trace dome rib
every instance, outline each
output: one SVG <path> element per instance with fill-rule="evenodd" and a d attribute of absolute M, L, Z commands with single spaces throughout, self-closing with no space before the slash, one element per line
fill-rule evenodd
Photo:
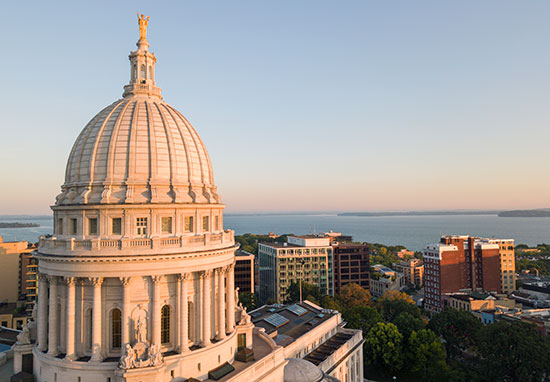
<path fill-rule="evenodd" d="M 105 181 L 110 184 L 114 177 L 114 173 L 115 151 L 118 143 L 119 137 L 118 135 L 123 117 L 130 104 L 131 103 L 124 100 L 118 102 L 123 105 L 122 109 L 118 116 L 113 128 L 111 136 L 112 137 L 109 142 L 107 158 L 107 165 Z"/>

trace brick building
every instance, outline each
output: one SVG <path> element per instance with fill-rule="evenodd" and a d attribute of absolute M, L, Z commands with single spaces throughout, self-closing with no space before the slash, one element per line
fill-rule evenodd
<path fill-rule="evenodd" d="M 251 253 L 241 250 L 235 251 L 236 262 L 234 270 L 235 282 L 235 287 L 239 287 L 239 292 L 247 292 L 254 293 L 255 273 L 255 256 Z"/>
<path fill-rule="evenodd" d="M 426 309 L 439 312 L 443 307 L 441 298 L 442 294 L 458 292 L 463 289 L 490 291 L 500 293 L 502 292 L 500 270 L 499 245 L 482 239 L 466 236 L 443 236 L 440 243 L 428 245 L 424 253 L 424 260 L 425 272 L 424 276 L 425 290 L 425 301 Z"/>
<path fill-rule="evenodd" d="M 355 283 L 368 290 L 369 286 L 370 262 L 368 244 L 363 244 L 340 243 L 333 246 L 334 258 L 334 283 L 335 293 L 340 293 L 341 288 L 345 285 L 351 283 Z"/>
<path fill-rule="evenodd" d="M 419 287 L 423 285 L 424 271 L 424 266 L 423 261 L 419 259 L 414 258 L 409 260 L 402 260 L 392 265 L 394 270 L 403 274 L 405 284 L 410 285 L 418 286 Z"/>

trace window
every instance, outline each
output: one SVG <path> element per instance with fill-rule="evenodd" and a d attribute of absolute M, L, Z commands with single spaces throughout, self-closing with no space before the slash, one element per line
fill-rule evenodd
<path fill-rule="evenodd" d="M 185 216 L 185 231 L 188 232 L 192 232 L 194 231 L 193 226 L 193 216 Z"/>
<path fill-rule="evenodd" d="M 170 342 L 170 308 L 168 305 L 164 305 L 161 310 L 161 343 L 164 344 L 169 344 Z"/>
<path fill-rule="evenodd" d="M 172 233 L 172 217 L 162 217 L 161 220 L 161 225 L 162 233 Z"/>
<path fill-rule="evenodd" d="M 122 219 L 120 218 L 112 218 L 112 234 L 117 235 L 121 235 Z"/>
<path fill-rule="evenodd" d="M 145 80 L 147 75 L 146 70 L 146 69 L 145 65 L 141 65 L 141 71 L 140 76 L 142 80 Z"/>
<path fill-rule="evenodd" d="M 219 230 L 219 216 L 215 216 L 214 226 L 214 230 L 217 231 Z"/>
<path fill-rule="evenodd" d="M 209 229 L 209 216 L 203 216 L 203 228 L 202 226 L 203 231 L 208 231 Z"/>
<path fill-rule="evenodd" d="M 71 218 L 73 219 L 70 219 L 71 225 L 70 224 L 71 231 L 70 229 L 70 234 L 74 234 L 73 235 L 77 234 L 77 219 L 75 218 Z"/>
<path fill-rule="evenodd" d="M 121 311 L 118 309 L 113 309 L 111 316 L 111 334 L 112 338 L 111 347 L 114 349 L 121 349 Z"/>
<path fill-rule="evenodd" d="M 147 219 L 146 217 L 136 218 L 137 235 L 140 236 L 146 236 L 147 234 Z"/>
<path fill-rule="evenodd" d="M 89 235 L 97 235 L 98 231 L 97 218 L 89 218 L 88 221 L 88 231 Z"/>
<path fill-rule="evenodd" d="M 56 231 L 57 234 L 63 234 L 63 220 L 62 218 L 58 218 L 57 220 Z"/>

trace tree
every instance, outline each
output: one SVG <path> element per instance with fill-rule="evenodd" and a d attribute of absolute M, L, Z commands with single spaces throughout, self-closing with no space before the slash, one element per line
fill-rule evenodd
<path fill-rule="evenodd" d="M 470 313 L 466 311 L 459 311 L 451 308 L 447 308 L 433 317 L 428 324 L 428 328 L 435 332 L 437 335 L 442 336 L 446 343 L 446 348 L 448 356 L 453 358 L 460 354 L 462 350 L 467 350 L 471 348 L 475 348 L 477 335 L 478 336 L 482 326 L 480 322 Z"/>
<path fill-rule="evenodd" d="M 397 291 L 387 291 L 377 300 L 376 305 L 386 321 L 393 322 L 398 315 L 406 311 L 414 317 L 421 318 L 422 314 L 420 310 L 416 305 L 413 299 L 407 294 Z"/>
<path fill-rule="evenodd" d="M 407 368 L 415 377 L 414 381 L 442 381 L 447 379 L 449 369 L 446 363 L 446 356 L 445 349 L 440 340 L 435 333 L 428 329 L 424 329 L 417 331 L 412 331 L 407 342 L 406 354 Z"/>
<path fill-rule="evenodd" d="M 239 301 L 249 312 L 257 307 L 256 299 L 254 294 L 250 292 L 242 292 L 240 293 L 239 294 Z"/>
<path fill-rule="evenodd" d="M 550 343 L 548 339 L 539 336 L 532 325 L 521 322 L 508 323 L 501 321 L 482 329 L 479 338 L 479 351 L 482 358 L 482 370 L 488 381 L 532 382 L 545 380 L 550 374 Z"/>
<path fill-rule="evenodd" d="M 320 302 L 320 306 L 324 307 L 323 308 L 335 310 L 340 312 L 344 312 L 343 311 L 342 307 L 339 301 L 335 298 L 327 295 L 328 296 L 323 296 Z"/>
<path fill-rule="evenodd" d="M 302 291 L 302 296 L 304 300 L 310 298 L 315 300 L 314 302 L 320 302 L 323 296 L 318 286 L 303 282 L 301 283 Z M 300 287 L 299 283 L 292 282 L 287 290 L 287 294 L 286 296 L 285 303 L 294 303 L 300 301 Z"/>
<path fill-rule="evenodd" d="M 402 341 L 403 337 L 395 325 L 391 323 L 378 322 L 369 331 L 365 339 L 365 346 L 366 360 L 368 364 L 374 367 L 379 367 L 390 372 L 396 372 L 400 370 L 403 364 Z"/>
<path fill-rule="evenodd" d="M 407 341 L 413 332 L 418 332 L 425 328 L 426 324 L 423 319 L 412 315 L 411 313 L 405 311 L 398 314 L 392 323 L 394 323 L 400 332 L 404 336 L 404 340 Z"/>
<path fill-rule="evenodd" d="M 373 326 L 379 322 L 383 322 L 382 316 L 380 314 L 375 308 L 368 306 L 358 306 L 345 310 L 343 317 L 347 324 L 346 326 L 350 328 L 357 329 L 361 329 L 363 332 L 363 337 L 366 337 L 369 332 Z"/>
<path fill-rule="evenodd" d="M 337 297 L 340 303 L 344 309 L 347 309 L 359 306 L 367 306 L 372 305 L 372 301 L 370 292 L 359 285 L 354 283 L 350 283 L 343 286 L 340 292 Z"/>

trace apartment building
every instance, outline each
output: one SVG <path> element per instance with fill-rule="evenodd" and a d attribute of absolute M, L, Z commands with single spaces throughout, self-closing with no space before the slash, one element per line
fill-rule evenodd
<path fill-rule="evenodd" d="M 235 287 L 239 287 L 239 292 L 243 293 L 244 292 L 254 293 L 255 273 L 255 256 L 247 251 L 237 250 L 235 253 L 236 262 L 234 270 L 235 283 Z"/>
<path fill-rule="evenodd" d="M 442 299 L 442 294 L 458 292 L 463 289 L 468 289 L 474 291 L 481 290 L 502 293 L 501 285 L 499 245 L 469 236 L 443 236 L 440 243 L 428 245 L 424 253 L 424 259 L 425 275 L 424 279 L 425 289 L 425 306 L 427 310 L 439 311 L 443 308 Z"/>
<path fill-rule="evenodd" d="M 419 259 L 414 258 L 409 260 L 402 260 L 392 265 L 394 270 L 398 272 L 403 274 L 405 284 L 409 285 L 413 285 L 419 287 L 423 285 L 424 273 L 424 266 L 423 261 Z"/>
<path fill-rule="evenodd" d="M 323 294 L 334 295 L 333 264 L 333 250 L 328 237 L 321 237 L 310 235 L 303 236 L 289 236 L 286 243 L 258 243 L 258 256 L 260 285 L 259 296 L 261 301 L 272 299 L 278 303 L 285 301 L 288 289 L 292 282 L 298 283 L 301 279 L 304 282 L 318 286 Z"/>

